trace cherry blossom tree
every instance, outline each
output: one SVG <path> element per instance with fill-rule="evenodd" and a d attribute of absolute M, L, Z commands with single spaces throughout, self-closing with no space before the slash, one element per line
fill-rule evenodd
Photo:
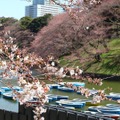
<path fill-rule="evenodd" d="M 78 67 L 74 68 L 64 67 L 59 66 L 58 61 L 51 55 L 50 55 L 45 58 L 40 57 L 42 56 L 38 56 L 34 53 L 27 53 L 26 49 L 21 50 L 18 47 L 15 43 L 15 38 L 10 37 L 10 31 L 4 33 L 4 36 L 0 38 L 0 51 L 1 65 L 1 69 L 3 70 L 2 74 L 1 74 L 4 79 L 7 79 L 13 77 L 13 76 L 17 78 L 19 86 L 22 87 L 23 91 L 21 92 L 14 90 L 12 85 L 4 82 L 4 80 L 0 81 L 2 82 L 9 87 L 10 87 L 14 94 L 14 99 L 17 99 L 20 103 L 21 104 L 31 105 L 32 107 L 33 103 L 29 101 L 35 98 L 37 99 L 36 106 L 34 110 L 35 115 L 34 118 L 36 120 L 43 120 L 43 116 L 42 118 L 41 115 L 45 110 L 43 106 L 48 101 L 46 93 L 49 91 L 49 86 L 45 85 L 45 80 L 49 80 L 49 81 L 54 83 L 61 84 L 61 82 L 64 77 L 68 77 L 68 76 L 74 79 L 79 79 L 83 81 L 87 81 L 92 84 L 98 85 L 102 85 L 102 79 L 95 79 L 97 78 L 92 79 L 91 77 L 87 76 L 86 77 L 82 76 L 83 71 Z M 101 1 L 97 0 L 87 0 L 89 1 L 84 0 L 83 2 L 79 2 L 82 6 L 82 12 L 85 8 L 85 11 L 90 5 L 90 7 L 95 6 L 101 3 Z M 68 83 L 65 83 L 64 85 L 72 88 L 76 91 L 81 91 L 83 95 L 87 97 L 91 96 L 90 95 L 89 89 L 80 87 L 75 87 Z M 93 101 L 96 102 L 98 101 L 98 98 L 100 98 L 100 101 L 105 100 L 107 99 L 105 95 L 105 88 L 104 90 L 100 90 L 98 91 L 98 95 L 93 97 Z M 39 78 L 37 77 L 32 75 L 32 73 L 31 69 L 35 69 L 34 68 L 38 70 L 43 76 Z M 71 13 L 70 8 L 63 5 L 62 5 L 67 11 Z M 71 5 L 71 6 L 76 5 L 73 1 L 69 1 Z M 74 17 L 78 17 L 73 14 L 72 14 Z M 76 21 L 72 22 L 75 23 L 75 22 Z"/>
<path fill-rule="evenodd" d="M 86 80 L 89 83 L 97 85 L 102 85 L 102 79 L 92 79 L 91 77 L 87 76 L 86 77 L 82 76 L 83 71 L 78 67 L 74 68 L 65 67 L 61 67 L 59 66 L 57 61 L 54 57 L 50 55 L 46 58 L 44 59 L 41 57 L 36 56 L 36 54 L 32 53 L 27 53 L 25 49 L 21 50 L 20 50 L 14 42 L 15 38 L 10 37 L 10 31 L 4 33 L 4 38 L 3 36 L 0 40 L 0 50 L 1 66 L 1 70 L 3 70 L 2 74 L 1 74 L 3 79 L 0 82 L 1 82 L 7 86 L 12 90 L 14 95 L 14 99 L 18 100 L 21 104 L 26 104 L 27 106 L 31 106 L 35 105 L 36 106 L 33 112 L 35 113 L 34 118 L 36 120 L 42 120 L 41 113 L 45 112 L 44 105 L 47 101 L 48 103 L 47 93 L 49 90 L 49 86 L 46 85 L 45 80 L 48 80 L 53 83 L 61 84 L 62 79 L 69 76 L 70 77 L 74 79 L 77 79 L 85 82 Z M 76 87 L 69 83 L 65 83 L 64 85 L 71 88 L 75 91 L 79 91 L 88 98 L 91 94 L 87 88 L 81 87 Z M 20 92 L 13 89 L 13 85 L 10 82 L 10 80 L 7 84 L 4 79 L 9 79 L 11 80 L 14 76 L 18 81 L 18 85 L 24 90 Z M 100 97 L 99 102 L 107 99 L 105 95 L 105 88 L 104 90 L 100 90 L 98 91 L 98 95 L 93 97 L 93 101 L 94 103 L 98 102 L 98 97 L 99 99 Z M 37 77 L 32 75 L 32 73 L 31 69 L 35 69 L 34 68 L 39 70 L 40 74 L 43 74 L 42 77 Z M 36 102 L 32 102 L 33 99 L 36 99 Z"/>
<path fill-rule="evenodd" d="M 48 26 L 44 27 L 37 35 L 32 45 L 31 51 L 32 50 L 33 50 L 38 54 L 43 56 L 41 57 L 44 57 L 51 53 L 56 57 L 60 57 L 66 55 L 72 54 L 74 59 L 75 57 L 82 64 L 89 61 L 91 65 L 92 64 L 96 62 L 102 62 L 101 55 L 102 54 L 109 51 L 109 47 L 107 45 L 108 41 L 112 38 L 113 38 L 113 34 L 115 34 L 116 33 L 113 27 L 113 26 L 116 26 L 110 22 L 109 21 L 114 18 L 116 20 L 115 24 L 119 19 L 119 12 L 114 12 L 116 11 L 117 5 L 119 5 L 117 0 L 115 1 L 111 0 L 107 2 L 105 2 L 97 7 L 82 11 L 78 13 L 73 13 L 78 16 L 77 18 L 71 17 L 71 13 L 70 15 L 66 13 L 56 16 L 50 21 Z M 87 69 L 87 65 L 83 65 L 84 69 Z M 110 15 L 105 16 L 107 15 L 104 13 L 109 13 Z M 83 53 L 87 55 L 85 55 L 81 54 Z M 115 10 L 111 10 L 114 9 L 116 9 Z"/>

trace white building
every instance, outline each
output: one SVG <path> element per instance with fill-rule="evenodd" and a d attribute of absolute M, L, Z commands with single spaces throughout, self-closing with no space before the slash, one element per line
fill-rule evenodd
<path fill-rule="evenodd" d="M 64 12 L 63 8 L 62 8 L 59 6 L 49 2 L 51 1 L 49 0 L 33 0 L 33 4 L 29 6 L 26 6 L 25 9 L 25 16 L 29 16 L 33 18 L 39 17 L 44 15 L 48 13 L 52 14 L 54 17 L 56 15 Z"/>

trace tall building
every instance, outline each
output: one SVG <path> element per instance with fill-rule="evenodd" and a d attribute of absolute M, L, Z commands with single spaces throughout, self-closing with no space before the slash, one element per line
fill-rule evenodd
<path fill-rule="evenodd" d="M 29 16 L 33 18 L 39 17 L 44 15 L 48 13 L 52 14 L 54 17 L 56 15 L 64 12 L 63 8 L 62 8 L 59 6 L 50 2 L 50 0 L 33 0 L 33 1 L 32 5 L 26 6 L 25 9 L 25 16 Z"/>

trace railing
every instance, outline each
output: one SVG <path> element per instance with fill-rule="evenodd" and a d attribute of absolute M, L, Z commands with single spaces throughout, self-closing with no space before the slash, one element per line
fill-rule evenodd
<path fill-rule="evenodd" d="M 58 107 L 59 106 L 45 106 L 46 110 L 47 109 L 46 113 L 43 114 L 43 115 L 45 118 L 45 120 L 114 120 L 111 118 L 107 118 L 105 117 L 92 115 L 83 113 L 84 112 L 79 112 L 72 110 L 67 109 Z M 33 118 L 34 114 L 32 110 L 34 110 L 30 107 L 25 107 L 24 105 L 20 105 L 19 107 L 19 111 L 18 113 L 2 110 L 0 110 L 0 120 L 34 120 Z"/>

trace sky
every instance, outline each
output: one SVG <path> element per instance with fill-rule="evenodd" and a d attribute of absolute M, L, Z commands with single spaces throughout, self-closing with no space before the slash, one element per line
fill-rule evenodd
<path fill-rule="evenodd" d="M 32 4 L 30 3 L 32 2 L 28 2 L 24 0 L 0 0 L 0 17 L 4 17 L 2 16 L 7 17 L 13 17 L 17 19 L 19 19 L 25 16 L 25 6 Z"/>

